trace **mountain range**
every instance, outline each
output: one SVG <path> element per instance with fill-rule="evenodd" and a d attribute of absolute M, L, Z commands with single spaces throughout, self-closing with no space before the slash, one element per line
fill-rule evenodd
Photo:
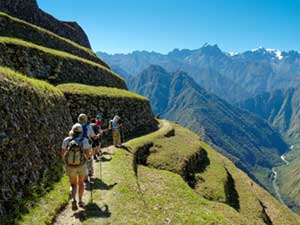
<path fill-rule="evenodd" d="M 292 87 L 285 90 L 276 90 L 272 92 L 266 92 L 253 97 L 239 103 L 238 106 L 258 115 L 267 121 L 282 134 L 285 136 L 286 140 L 290 140 L 288 142 L 294 145 L 299 143 L 300 131 L 300 86 L 299 83 L 296 87 Z"/>
<path fill-rule="evenodd" d="M 273 165 L 280 165 L 280 155 L 284 153 L 288 147 L 282 139 L 280 135 L 271 128 L 266 121 L 250 113 L 230 104 L 213 94 L 209 93 L 184 72 L 178 71 L 171 73 L 159 66 L 152 65 L 135 77 L 128 80 L 128 85 L 130 89 L 149 98 L 154 111 L 164 117 L 177 122 L 194 131 L 204 140 L 215 146 L 221 152 L 230 158 L 235 164 L 241 168 L 271 191 L 272 191 L 270 175 Z"/>
<path fill-rule="evenodd" d="M 109 54 L 101 52 L 97 52 L 98 55 L 111 65 L 112 68 L 118 68 L 118 73 L 125 78 L 129 76 L 135 76 L 152 64 L 159 65 L 171 73 L 180 70 L 187 72 L 197 83 L 207 90 L 230 102 L 239 102 L 267 91 L 273 91 L 277 89 L 283 89 L 296 86 L 300 81 L 300 54 L 296 51 L 282 51 L 260 47 L 260 48 L 247 51 L 240 53 L 230 53 L 224 52 L 216 45 L 211 45 L 205 44 L 200 48 L 195 50 L 181 49 L 183 50 L 175 49 L 167 54 L 163 54 L 155 52 L 141 51 L 137 51 L 127 54 Z"/>

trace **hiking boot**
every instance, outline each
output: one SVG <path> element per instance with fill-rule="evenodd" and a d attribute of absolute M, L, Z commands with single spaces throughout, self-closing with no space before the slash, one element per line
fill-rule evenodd
<path fill-rule="evenodd" d="M 74 199 L 72 202 L 72 210 L 74 211 L 78 209 L 77 204 L 77 203 Z"/>
<path fill-rule="evenodd" d="M 80 200 L 79 205 L 81 208 L 85 208 L 85 204 L 82 200 L 81 202 Z"/>

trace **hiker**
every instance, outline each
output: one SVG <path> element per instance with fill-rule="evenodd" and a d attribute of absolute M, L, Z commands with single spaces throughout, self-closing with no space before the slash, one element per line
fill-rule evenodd
<path fill-rule="evenodd" d="M 111 121 L 110 119 L 109 126 L 109 130 L 112 130 L 113 144 L 116 147 L 121 147 L 121 130 L 122 124 L 120 123 L 120 119 L 121 119 L 117 114 Z"/>
<path fill-rule="evenodd" d="M 100 137 L 96 139 L 94 139 L 92 140 L 93 154 L 94 160 L 98 161 L 98 157 L 100 157 L 101 149 L 101 139 Z M 97 122 L 98 122 L 99 119 L 98 114 L 96 118 L 93 118 L 92 117 L 90 126 L 91 126 L 95 134 L 98 135 L 98 133 L 101 137 L 104 131 L 100 128 L 102 128 L 102 122 L 100 127 Z M 98 116 L 98 120 L 97 118 Z"/>
<path fill-rule="evenodd" d="M 89 140 L 89 144 L 92 145 L 92 142 L 100 138 L 100 134 L 96 135 L 94 131 L 90 125 L 88 118 L 86 114 L 80 114 L 78 117 L 78 121 L 81 125 L 83 130 L 82 135 L 82 137 L 86 138 Z M 92 177 L 93 175 L 93 163 L 92 152 L 92 148 L 89 154 L 89 157 L 87 161 L 87 175 L 85 179 L 85 182 L 88 182 L 88 177 Z"/>
<path fill-rule="evenodd" d="M 97 114 L 96 119 L 96 123 L 100 130 L 101 129 L 102 131 L 103 125 L 103 118 L 101 114 Z"/>
<path fill-rule="evenodd" d="M 77 210 L 77 204 L 76 200 L 77 186 L 78 184 L 78 188 L 79 206 L 84 207 L 85 205 L 82 199 L 83 194 L 84 190 L 84 181 L 86 173 L 86 160 L 88 159 L 91 146 L 89 143 L 87 138 L 83 138 L 82 135 L 83 130 L 81 124 L 77 123 L 73 125 L 68 137 L 65 138 L 62 145 L 62 157 L 65 164 L 66 169 L 66 173 L 69 177 L 71 187 L 72 207 L 73 210 Z"/>

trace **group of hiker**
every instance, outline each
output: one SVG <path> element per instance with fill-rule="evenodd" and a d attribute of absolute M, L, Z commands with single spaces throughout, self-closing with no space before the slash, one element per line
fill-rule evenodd
<path fill-rule="evenodd" d="M 62 157 L 65 164 L 66 173 L 69 178 L 71 187 L 72 209 L 76 211 L 77 205 L 76 196 L 78 191 L 78 196 L 79 200 L 78 205 L 83 208 L 86 206 L 82 199 L 84 191 L 84 183 L 88 183 L 90 178 L 93 176 L 93 160 L 100 161 L 102 156 L 101 147 L 101 140 L 104 134 L 112 130 L 113 143 L 115 147 L 121 147 L 121 130 L 123 125 L 120 119 L 121 119 L 117 114 L 111 121 L 110 119 L 108 129 L 103 129 L 103 118 L 101 114 L 97 114 L 96 118 L 89 119 L 86 114 L 80 114 L 78 117 L 77 122 L 73 125 L 68 137 L 63 140 L 62 149 Z"/>

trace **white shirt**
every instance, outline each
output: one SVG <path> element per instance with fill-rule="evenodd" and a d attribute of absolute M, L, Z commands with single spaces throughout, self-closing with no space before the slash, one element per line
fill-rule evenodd
<path fill-rule="evenodd" d="M 87 135 L 89 138 L 90 139 L 95 136 L 96 136 L 96 135 L 91 125 L 89 124 L 87 128 Z"/>

